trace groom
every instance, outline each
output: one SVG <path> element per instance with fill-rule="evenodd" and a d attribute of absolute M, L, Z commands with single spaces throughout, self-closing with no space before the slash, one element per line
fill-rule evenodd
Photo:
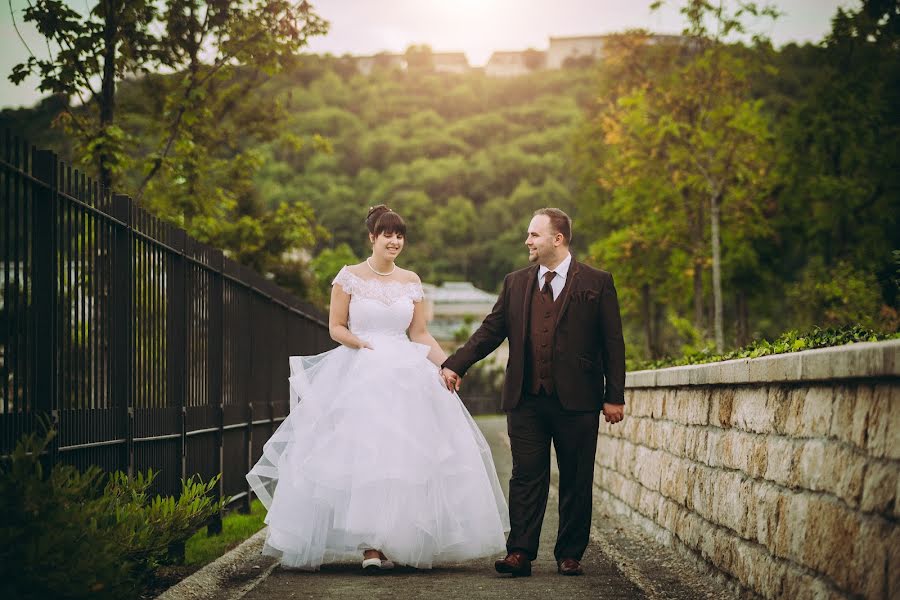
<path fill-rule="evenodd" d="M 510 354 L 502 396 L 502 408 L 506 413 L 513 463 L 509 491 L 510 531 L 507 541 L 507 557 L 494 563 L 497 571 L 523 577 L 531 574 L 531 561 L 536 560 L 541 526 L 546 507 L 550 480 L 550 443 L 555 445 L 559 475 L 559 528 L 554 553 L 561 575 L 582 575 L 581 559 L 589 540 L 592 505 L 593 472 L 600 412 L 610 424 L 623 419 L 625 367 L 625 353 L 617 295 L 611 274 L 577 262 L 570 254 L 571 220 L 561 209 L 545 208 L 534 212 L 525 242 L 533 265 L 506 276 L 496 305 L 467 343 L 443 363 L 442 374 L 447 382 L 458 389 L 460 378 L 472 365 L 492 352 L 504 339 L 508 339 Z"/>

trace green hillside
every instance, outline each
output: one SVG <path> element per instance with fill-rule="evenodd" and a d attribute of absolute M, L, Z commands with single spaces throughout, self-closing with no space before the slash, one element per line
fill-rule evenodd
<path fill-rule="evenodd" d="M 302 55 L 277 75 L 242 69 L 220 83 L 216 100 L 190 116 L 189 134 L 177 139 L 154 180 L 141 191 L 141 183 L 165 139 L 176 76 L 150 75 L 120 83 L 117 122 L 130 138 L 116 188 L 140 197 L 145 207 L 317 303 L 326 304 L 330 280 L 342 265 L 368 254 L 364 219 L 368 206 L 383 202 L 401 213 L 411 227 L 401 265 L 417 271 L 424 281 L 469 280 L 482 289 L 496 291 L 505 273 L 526 265 L 525 226 L 536 207 L 558 206 L 575 217 L 575 256 L 615 274 L 632 355 L 648 357 L 698 350 L 709 343 L 713 318 L 709 216 L 705 186 L 679 136 L 690 125 L 690 104 L 705 86 L 685 79 L 698 70 L 689 51 L 630 46 L 626 35 L 605 62 L 505 79 L 488 77 L 476 70 L 463 75 L 434 73 L 425 67 L 360 75 L 350 57 Z M 900 149 L 897 144 L 900 61 L 895 33 L 885 28 L 875 42 L 839 20 L 823 44 L 774 50 L 768 45 L 729 47 L 721 97 L 705 97 L 720 115 L 743 115 L 735 127 L 756 145 L 733 146 L 739 164 L 721 200 L 723 308 L 728 347 L 794 328 L 854 324 L 894 331 L 900 322 L 897 311 L 900 252 Z M 81 155 L 58 128 L 50 128 L 65 102 L 51 98 L 33 109 L 0 112 L 0 123 L 70 158 Z M 698 144 L 719 144 L 714 129 L 688 132 Z M 739 103 L 723 104 L 731 93 Z"/>

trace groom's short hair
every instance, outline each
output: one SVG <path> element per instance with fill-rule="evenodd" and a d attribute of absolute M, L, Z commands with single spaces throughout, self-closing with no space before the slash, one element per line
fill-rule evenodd
<path fill-rule="evenodd" d="M 570 217 L 563 211 L 557 208 L 543 208 L 536 210 L 533 216 L 544 215 L 549 217 L 552 230 L 563 235 L 565 242 L 567 246 L 571 244 L 572 234 L 572 222 Z"/>

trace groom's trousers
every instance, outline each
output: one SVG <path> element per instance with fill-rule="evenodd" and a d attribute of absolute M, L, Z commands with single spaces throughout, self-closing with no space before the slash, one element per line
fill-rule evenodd
<path fill-rule="evenodd" d="M 510 532 L 507 541 L 507 552 L 522 551 L 532 560 L 536 560 L 542 523 L 547 503 L 550 480 L 550 445 L 552 441 L 556 454 L 559 473 L 559 526 L 554 554 L 557 560 L 572 558 L 581 560 L 589 541 L 592 510 L 593 473 L 600 415 L 594 412 L 564 411 L 556 395 L 525 395 L 518 406 L 506 414 L 513 464 L 509 490 Z"/>

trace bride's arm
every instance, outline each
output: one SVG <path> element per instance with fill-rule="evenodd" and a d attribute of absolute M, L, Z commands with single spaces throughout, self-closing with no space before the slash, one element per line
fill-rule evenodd
<path fill-rule="evenodd" d="M 348 327 L 350 295 L 345 292 L 340 284 L 336 284 L 332 286 L 332 291 L 329 312 L 329 331 L 331 339 L 343 345 L 353 349 L 372 348 L 369 344 L 351 333 Z"/>
<path fill-rule="evenodd" d="M 408 334 L 411 341 L 425 345 L 430 346 L 431 349 L 428 355 L 429 360 L 439 367 L 447 358 L 446 354 L 433 337 L 427 330 L 424 301 L 414 302 L 414 311 L 412 320 L 408 330 Z"/>

